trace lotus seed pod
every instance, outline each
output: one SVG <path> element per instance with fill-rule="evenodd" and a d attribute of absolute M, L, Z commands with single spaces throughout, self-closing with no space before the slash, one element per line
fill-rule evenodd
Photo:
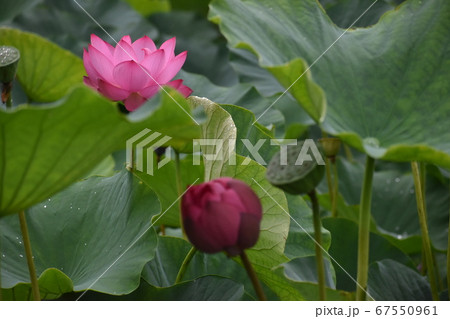
<path fill-rule="evenodd" d="M 5 84 L 12 82 L 15 76 L 18 63 L 20 58 L 20 54 L 19 50 L 13 47 L 9 46 L 0 46 L 0 82 Z"/>
<path fill-rule="evenodd" d="M 340 148 L 341 142 L 339 138 L 325 137 L 327 138 L 322 138 L 318 140 L 321 144 L 324 153 L 327 158 L 334 159 L 338 153 Z"/>
<path fill-rule="evenodd" d="M 315 188 L 323 178 L 325 169 L 321 159 L 316 158 L 320 155 L 317 151 L 315 155 L 311 148 L 301 152 L 305 142 L 300 142 L 296 145 L 287 145 L 287 162 L 282 162 L 281 151 L 274 155 L 271 160 L 266 171 L 266 177 L 271 184 L 291 194 L 306 194 L 314 190 Z"/>

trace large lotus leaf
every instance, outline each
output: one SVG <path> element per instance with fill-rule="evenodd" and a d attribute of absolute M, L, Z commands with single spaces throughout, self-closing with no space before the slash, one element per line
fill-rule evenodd
<path fill-rule="evenodd" d="M 124 35 L 131 35 L 132 41 L 145 35 L 154 39 L 158 34 L 157 29 L 141 15 L 130 7 L 124 0 L 98 0 L 94 1 L 86 0 L 71 0 L 67 1 L 53 0 L 39 0 L 39 5 L 24 10 L 8 25 L 22 30 L 36 33 L 54 42 L 78 56 L 82 56 L 83 48 L 87 48 L 90 38 L 93 33 L 112 44 L 119 41 Z M 12 1 L 6 0 L 8 2 L 17 2 L 17 0 Z M 137 0 L 142 4 L 143 0 Z"/>
<path fill-rule="evenodd" d="M 354 291 L 356 286 L 357 262 L 358 230 L 358 225 L 352 221 L 341 218 L 325 218 L 323 221 L 323 226 L 331 232 L 332 242 L 329 251 L 334 268 L 336 272 L 336 285 L 338 289 L 349 291 Z M 411 259 L 403 253 L 400 249 L 393 245 L 386 239 L 371 232 L 370 237 L 369 262 L 374 262 L 382 259 L 389 258 L 410 266 L 413 266 Z"/>
<path fill-rule="evenodd" d="M 231 46 L 249 49 L 258 55 L 261 65 L 268 68 L 282 65 L 299 58 L 304 59 L 311 68 L 313 79 L 325 92 L 328 106 L 327 115 L 323 124 L 324 129 L 342 138 L 345 142 L 375 158 L 400 161 L 418 160 L 431 162 L 450 168 L 450 132 L 447 126 L 450 115 L 450 85 L 447 79 L 450 69 L 450 2 L 446 0 L 425 1 L 419 0 L 410 0 L 401 5 L 397 10 L 386 13 L 376 25 L 368 28 L 345 30 L 335 26 L 316 0 L 281 0 L 275 4 L 269 0 L 216 0 L 211 3 L 210 19 L 219 25 Z"/>
<path fill-rule="evenodd" d="M 326 112 L 327 106 L 325 95 L 321 87 L 316 84 L 312 79 L 311 72 L 306 62 L 302 59 L 296 59 L 280 66 L 267 67 L 267 68 L 283 86 L 290 89 L 289 91 L 292 96 L 299 102 L 302 107 L 310 116 L 315 122 L 320 123 L 324 120 Z M 303 76 L 299 79 L 299 74 Z"/>
<path fill-rule="evenodd" d="M 294 281 L 318 283 L 316 260 L 316 256 L 310 256 L 306 257 L 296 258 L 283 265 L 286 276 Z M 330 288 L 335 289 L 335 276 L 333 267 L 329 259 L 324 258 L 325 285 Z"/>
<path fill-rule="evenodd" d="M 183 261 L 192 245 L 184 239 L 167 236 L 161 236 L 158 241 L 158 245 L 155 256 L 144 268 L 142 276 L 149 284 L 155 287 L 170 287 L 174 285 L 176 277 Z M 245 291 L 256 300 L 257 298 L 254 293 L 254 289 L 245 269 L 228 257 L 223 253 L 213 254 L 205 254 L 201 252 L 197 252 L 189 264 L 182 281 L 183 282 L 197 279 L 206 275 L 215 275 L 231 279 L 244 285 Z M 269 299 L 277 300 L 276 295 L 264 286 L 265 292 Z"/>
<path fill-rule="evenodd" d="M 360 15 L 361 17 L 354 26 L 368 26 L 376 23 L 381 15 L 395 7 L 391 4 L 386 3 L 390 0 L 379 0 L 375 1 L 365 0 L 321 0 L 320 2 L 334 23 L 343 28 L 348 28 Z M 269 96 L 285 90 L 269 71 L 259 66 L 257 57 L 249 51 L 243 49 L 231 48 L 231 64 L 239 76 L 241 82 L 251 83 L 265 96 Z M 363 16 L 362 14 L 368 9 L 371 4 L 374 4 Z M 283 101 L 281 99 L 277 104 Z M 277 108 L 276 104 L 273 108 Z M 403 0 L 397 1 L 402 2 Z"/>
<path fill-rule="evenodd" d="M 243 285 L 230 279 L 216 276 L 205 276 L 194 280 L 185 282 L 166 288 L 156 288 L 144 283 L 130 296 L 130 300 L 156 300 L 165 301 L 169 300 L 176 301 L 232 301 L 241 300 L 244 294 L 244 289 Z"/>
<path fill-rule="evenodd" d="M 219 276 L 204 276 L 194 280 L 184 281 L 179 284 L 161 288 L 153 286 L 142 280 L 139 288 L 129 295 L 119 296 L 110 296 L 93 292 L 89 292 L 83 296 L 83 300 L 93 300 L 97 301 L 101 300 L 110 301 L 236 301 L 244 299 L 244 288 L 242 284 L 230 279 Z"/>
<path fill-rule="evenodd" d="M 319 301 L 319 288 L 315 278 L 316 275 L 314 257 L 308 257 L 304 258 L 300 258 L 294 259 L 272 270 L 273 273 L 283 278 L 281 281 L 285 286 L 295 290 L 299 294 L 302 296 L 302 300 L 315 301 Z M 326 300 L 335 301 L 345 301 L 354 300 L 353 294 L 342 290 L 338 290 L 326 287 Z M 328 261 L 324 264 L 327 270 L 326 278 L 328 279 L 328 283 L 334 287 L 333 277 L 334 273 L 331 265 Z"/>
<path fill-rule="evenodd" d="M 267 269 L 265 273 L 260 270 L 259 274 L 263 280 L 263 288 L 269 300 L 318 300 L 318 290 L 315 282 L 315 267 L 311 261 L 315 257 L 306 257 L 304 263 L 298 259 L 280 266 L 286 271 L 271 270 Z M 146 265 L 143 272 L 143 278 L 151 285 L 157 287 L 169 287 L 173 285 L 179 269 L 184 258 L 191 246 L 183 239 L 163 236 L 159 238 L 158 246 L 155 258 Z M 247 294 L 256 300 L 253 287 L 244 269 L 224 254 L 204 254 L 198 251 L 191 261 L 184 276 L 183 281 L 190 281 L 206 275 L 218 275 L 242 283 Z M 328 289 L 328 296 L 333 300 L 348 299 L 348 294 Z M 329 284 L 334 287 L 333 276 L 334 272 L 331 268 L 328 272 Z"/>
<path fill-rule="evenodd" d="M 251 111 L 257 116 L 261 115 L 269 105 L 273 103 L 279 96 L 279 94 L 269 97 L 264 97 L 251 85 L 247 83 L 239 83 L 229 87 L 218 86 L 209 81 L 205 76 L 186 72 L 182 70 L 177 77 L 183 79 L 188 86 L 194 90 L 194 94 L 198 96 L 205 96 L 212 101 L 219 104 L 230 104 L 243 107 Z M 273 125 L 277 128 L 282 127 L 288 119 L 284 119 L 279 109 L 272 108 L 258 121 L 265 126 Z M 288 108 L 290 103 L 293 103 L 292 99 L 281 98 L 276 105 L 281 109 Z M 306 113 L 300 112 L 296 118 L 297 120 L 303 122 L 310 121 Z M 255 119 L 251 122 L 254 123 Z"/>
<path fill-rule="evenodd" d="M 396 244 L 409 253 L 422 251 L 421 241 L 417 239 L 421 234 L 417 210 L 413 177 L 410 171 L 404 172 L 397 168 L 392 168 L 374 172 L 373 185 L 372 214 L 374 222 L 381 233 L 391 237 Z M 433 246 L 437 249 L 446 251 L 448 243 L 447 233 L 448 228 L 449 196 L 448 185 L 430 173 L 431 166 L 426 177 L 426 198 L 429 232 Z M 359 203 L 360 182 L 363 178 L 364 170 L 363 165 L 357 162 L 349 162 L 341 157 L 337 162 L 339 173 L 339 188 L 348 203 L 355 204 Z"/>
<path fill-rule="evenodd" d="M 192 247 L 190 243 L 183 239 L 169 236 L 160 236 L 158 239 L 158 246 L 155 254 L 155 258 L 145 265 L 142 274 L 142 278 L 154 287 L 169 287 L 174 285 L 179 270 L 187 254 Z M 193 268 L 193 261 L 188 265 L 188 269 Z M 183 281 L 187 280 L 188 276 L 184 276 Z"/>
<path fill-rule="evenodd" d="M 368 292 L 378 301 L 431 301 L 432 299 L 430 285 L 426 278 L 422 276 L 416 271 L 393 260 L 385 259 L 372 264 L 369 269 L 368 288 Z"/>
<path fill-rule="evenodd" d="M 27 219 L 37 275 L 40 276 L 41 290 L 43 294 L 57 295 L 67 291 L 70 287 L 63 275 L 67 276 L 73 285 L 74 292 L 88 289 L 113 294 L 121 294 L 130 293 L 138 287 L 141 272 L 145 264 L 154 257 L 157 241 L 155 232 L 151 225 L 151 217 L 160 212 L 160 204 L 155 194 L 146 186 L 127 171 L 123 171 L 111 177 L 94 177 L 74 184 L 64 191 L 27 210 Z M 2 251 L 1 268 L 3 288 L 10 288 L 22 283 L 29 283 L 29 275 L 17 216 L 8 216 L 0 220 Z"/>
<path fill-rule="evenodd" d="M 73 292 L 73 284 L 70 278 L 57 268 L 47 268 L 40 276 L 38 280 L 41 297 L 42 300 L 49 300 L 58 298 L 65 293 Z M 28 283 L 20 283 L 9 289 L 2 289 L 2 298 L 6 301 L 18 301 L 33 300 L 31 285 Z"/>
<path fill-rule="evenodd" d="M 387 0 L 367 1 L 369 0 L 320 0 L 320 2 L 332 20 L 341 28 L 356 27 L 366 27 L 375 24 L 386 11 L 394 9 L 395 5 L 395 1 Z M 399 4 L 403 0 L 396 0 Z"/>
<path fill-rule="evenodd" d="M 311 119 L 304 110 L 297 107 L 291 107 L 297 103 L 289 95 L 285 95 L 280 98 L 281 93 L 276 94 L 269 96 L 264 96 L 252 85 L 248 83 L 239 83 L 229 87 L 218 86 L 214 84 L 202 75 L 182 71 L 176 76 L 186 81 L 184 82 L 194 90 L 195 95 L 202 96 L 206 96 L 211 100 L 219 104 L 229 112 L 238 126 L 240 122 L 248 122 L 247 125 L 256 126 L 257 129 L 265 131 L 268 133 L 268 129 L 263 128 L 261 125 L 268 127 L 278 137 L 283 138 L 286 130 L 293 126 L 302 126 L 305 128 L 313 123 Z M 252 112 L 255 115 L 250 115 L 248 111 L 244 116 L 245 112 L 232 112 L 227 109 L 227 105 L 239 106 Z M 249 132 L 254 131 L 254 127 L 247 127 L 242 130 Z M 265 69 L 256 66 L 251 69 L 261 70 L 267 72 Z M 298 138 L 301 134 L 291 137 L 284 138 Z M 266 156 L 274 154 L 270 150 Z M 273 108 L 268 109 L 266 108 L 273 104 Z M 263 146 L 261 150 L 267 147 L 268 143 Z M 253 61 L 249 62 L 245 61 L 241 63 L 253 63 Z M 237 150 L 241 149 L 238 143 Z M 275 79 L 271 79 L 277 83 Z M 240 50 L 244 52 L 248 51 Z M 264 113 L 264 116 L 260 116 Z"/>
<path fill-rule="evenodd" d="M 12 110 L 0 110 L 0 216 L 15 213 L 41 201 L 84 176 L 109 154 L 115 150 L 125 148 L 127 139 L 147 128 L 173 137 L 168 143 L 176 148 L 192 144 L 192 139 L 200 136 L 200 128 L 189 115 L 189 106 L 184 98 L 173 90 L 168 90 L 169 94 L 161 94 L 154 109 L 149 110 L 147 105 L 142 106 L 142 112 L 145 116 L 134 116 L 132 121 L 118 111 L 116 106 L 87 87 L 80 87 L 75 89 L 66 97 L 52 104 L 36 106 L 24 105 Z"/>
<path fill-rule="evenodd" d="M 12 111 L 0 111 L 0 215 L 16 213 L 50 196 L 85 175 L 113 150 L 124 148 L 127 140 L 146 128 L 171 136 L 169 145 L 180 147 L 192 144 L 192 139 L 199 136 L 200 128 L 187 113 L 190 107 L 182 96 L 171 90 L 168 94 L 161 94 L 159 102 L 155 109 L 145 112 L 147 106 L 143 106 L 143 113 L 148 116 L 130 121 L 124 115 L 120 114 L 114 104 L 101 97 L 90 89 L 85 87 L 81 87 L 74 90 L 65 98 L 53 104 L 39 107 L 24 105 Z"/>
<path fill-rule="evenodd" d="M 155 216 L 154 219 L 155 225 L 163 225 L 171 227 L 180 227 L 180 215 L 177 185 L 176 180 L 176 172 L 174 160 L 169 162 L 160 168 L 156 169 L 156 160 L 154 160 L 155 166 L 153 176 L 145 173 L 146 172 L 134 171 L 134 174 L 141 180 L 151 188 L 152 188 L 157 195 L 161 203 L 161 214 Z M 180 166 L 182 186 L 185 190 L 190 185 L 203 182 L 204 167 L 200 161 L 200 165 L 193 165 L 193 156 L 187 156 L 180 161 Z"/>
<path fill-rule="evenodd" d="M 100 162 L 90 173 L 86 175 L 86 177 L 95 176 L 102 176 L 106 177 L 114 175 L 115 171 L 115 168 L 116 164 L 112 155 L 108 155 L 105 159 Z"/>
<path fill-rule="evenodd" d="M 243 49 L 231 48 L 231 64 L 239 76 L 240 82 L 251 83 L 264 96 L 271 96 L 276 94 L 285 90 L 277 80 L 272 76 L 270 72 L 259 65 L 257 57 L 250 51 Z"/>
<path fill-rule="evenodd" d="M 84 75 L 86 74 L 83 65 L 82 60 L 71 53 L 59 47 L 55 44 L 37 35 L 14 29 L 4 28 L 0 28 L 0 45 L 8 45 L 16 47 L 20 51 L 21 57 L 18 65 L 17 76 L 21 85 L 29 99 L 39 102 L 48 102 L 57 100 L 63 97 L 73 85 L 81 83 Z"/>

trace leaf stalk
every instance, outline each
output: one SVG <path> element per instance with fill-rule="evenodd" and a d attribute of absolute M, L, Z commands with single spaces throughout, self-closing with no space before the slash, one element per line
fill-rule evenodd
<path fill-rule="evenodd" d="M 368 275 L 369 255 L 370 222 L 371 214 L 372 183 L 373 179 L 374 167 L 375 160 L 371 157 L 367 155 L 365 172 L 361 194 L 359 214 L 359 225 L 358 248 L 357 274 L 356 301 L 366 301 Z"/>
<path fill-rule="evenodd" d="M 40 296 L 40 292 L 34 263 L 29 235 L 28 228 L 26 220 L 25 212 L 21 211 L 18 215 L 19 215 L 20 227 L 22 235 L 28 267 L 31 282 L 33 299 L 36 301 L 40 301 L 41 300 Z"/>
<path fill-rule="evenodd" d="M 424 171 L 419 168 L 419 164 L 414 160 L 411 164 L 415 187 L 416 200 L 419 218 L 419 222 L 421 230 L 424 253 L 427 267 L 427 271 L 430 283 L 433 300 L 438 301 L 439 299 L 439 295 L 436 281 L 434 264 L 433 259 L 433 255 L 429 235 L 427 223 L 427 217 L 425 200 L 424 193 Z"/>

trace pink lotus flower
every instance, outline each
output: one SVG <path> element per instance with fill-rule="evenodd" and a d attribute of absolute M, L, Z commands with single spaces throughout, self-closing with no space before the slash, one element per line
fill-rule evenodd
<path fill-rule="evenodd" d="M 156 94 L 162 85 L 167 85 L 176 89 L 187 98 L 192 92 L 190 88 L 182 84 L 183 80 L 170 81 L 180 70 L 186 59 L 187 54 L 186 50 L 175 57 L 174 51 L 176 42 L 175 37 L 164 42 L 158 50 L 154 43 L 149 37 L 145 36 L 132 43 L 130 36 L 124 36 L 115 48 L 92 33 L 88 50 L 84 49 L 83 58 L 84 66 L 88 75 L 84 77 L 84 83 L 93 88 L 108 98 L 114 101 L 123 101 L 127 110 L 134 111 L 146 101 Z"/>
<path fill-rule="evenodd" d="M 262 207 L 258 197 L 249 186 L 240 180 L 224 177 L 193 186 L 183 195 L 181 208 L 183 224 L 186 234 L 193 245 L 198 249 L 207 253 L 214 253 L 222 251 L 226 251 L 229 255 L 234 256 L 255 245 L 259 236 L 262 213 Z"/>

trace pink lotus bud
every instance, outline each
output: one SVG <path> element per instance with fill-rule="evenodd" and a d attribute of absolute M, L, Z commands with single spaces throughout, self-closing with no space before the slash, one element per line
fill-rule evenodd
<path fill-rule="evenodd" d="M 181 209 L 184 229 L 191 243 L 198 249 L 207 253 L 213 253 L 225 251 L 232 256 L 240 254 L 243 250 L 251 247 L 257 243 L 262 215 L 262 207 L 259 199 L 250 187 L 240 180 L 225 177 L 213 180 L 209 182 L 193 186 L 183 195 Z"/>
<path fill-rule="evenodd" d="M 114 101 L 123 101 L 127 110 L 133 111 L 157 93 L 162 85 L 172 86 L 187 98 L 192 92 L 190 88 L 182 84 L 182 80 L 170 81 L 180 70 L 186 59 L 187 54 L 186 50 L 175 57 L 174 51 L 176 42 L 175 37 L 164 42 L 158 50 L 154 43 L 149 37 L 145 36 L 132 43 L 130 36 L 124 36 L 115 48 L 92 33 L 88 50 L 84 49 L 83 58 L 84 65 L 88 76 L 84 76 L 84 83 L 95 89 L 108 98 Z"/>

